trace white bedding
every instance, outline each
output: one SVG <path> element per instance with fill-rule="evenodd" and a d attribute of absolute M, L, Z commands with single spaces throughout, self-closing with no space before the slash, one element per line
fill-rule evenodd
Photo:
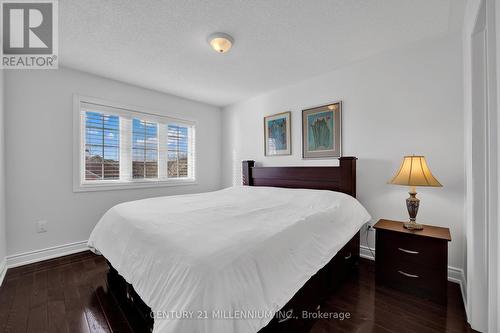
<path fill-rule="evenodd" d="M 119 204 L 108 211 L 94 228 L 88 243 L 90 248 L 103 254 L 135 290 L 156 315 L 154 329 L 155 333 L 255 333 L 272 319 L 271 315 L 284 306 L 301 287 L 340 250 L 371 216 L 356 199 L 338 192 L 314 190 L 241 186 L 208 193 L 153 198 Z"/>

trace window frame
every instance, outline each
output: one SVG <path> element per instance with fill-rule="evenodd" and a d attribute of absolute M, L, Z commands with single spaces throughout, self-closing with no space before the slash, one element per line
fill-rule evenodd
<path fill-rule="evenodd" d="M 194 185 L 198 184 L 196 177 L 197 164 L 196 151 L 197 140 L 196 135 L 196 121 L 192 120 L 181 119 L 166 115 L 140 107 L 122 104 L 97 98 L 79 95 L 73 95 L 73 192 L 101 191 L 127 189 L 149 188 L 173 186 Z M 82 119 L 82 103 L 94 104 L 100 106 L 102 109 L 111 108 L 109 113 L 120 116 L 120 123 L 123 116 L 131 119 L 138 118 L 142 120 L 153 121 L 158 123 L 158 129 L 162 126 L 168 127 L 168 124 L 184 125 L 190 127 L 193 132 L 193 136 L 191 144 L 192 153 L 191 155 L 193 160 L 190 166 L 190 176 L 182 178 L 168 178 L 166 173 L 163 178 L 160 174 L 160 159 L 158 162 L 158 168 L 159 178 L 123 179 L 89 180 L 85 180 L 85 123 Z M 158 133 L 158 151 L 162 150 L 162 144 Z M 120 148 L 120 156 L 122 153 L 122 148 Z M 130 151 L 130 157 L 132 157 L 132 151 Z M 169 160 L 165 160 L 166 165 Z M 96 110 L 98 113 L 103 111 Z"/>

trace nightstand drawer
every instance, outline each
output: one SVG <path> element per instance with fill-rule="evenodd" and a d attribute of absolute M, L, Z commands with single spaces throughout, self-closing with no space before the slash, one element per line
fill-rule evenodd
<path fill-rule="evenodd" d="M 419 267 L 425 267 L 429 269 L 441 267 L 447 263 L 447 242 L 439 240 L 410 235 L 400 234 L 388 231 L 377 231 L 376 239 L 377 241 L 377 257 L 384 261 L 397 262 L 407 262 Z"/>
<path fill-rule="evenodd" d="M 425 268 L 415 266 L 409 263 L 398 263 L 385 266 L 377 265 L 377 282 L 383 283 L 392 287 L 434 300 L 442 303 L 445 302 L 446 296 L 446 268 L 435 269 Z"/>

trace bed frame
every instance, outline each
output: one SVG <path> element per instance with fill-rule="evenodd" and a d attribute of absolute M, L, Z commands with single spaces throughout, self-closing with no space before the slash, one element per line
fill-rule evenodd
<path fill-rule="evenodd" d="M 306 332 L 312 326 L 313 320 L 306 320 L 300 319 L 302 311 L 317 312 L 330 293 L 346 279 L 357 265 L 359 259 L 360 231 L 338 252 L 334 258 L 313 276 L 306 283 L 279 312 L 279 316 L 274 318 L 267 326 L 261 329 L 258 333 L 293 332 Z M 337 191 L 356 197 L 356 157 L 341 157 L 338 166 L 304 167 L 256 167 L 254 161 L 242 161 L 242 175 L 243 185 L 252 186 L 265 186 L 295 188 L 318 189 Z M 145 332 L 152 331 L 154 321 L 151 315 L 151 310 L 141 299 L 130 284 L 129 285 L 108 262 L 110 268 L 107 276 L 108 288 L 118 302 L 136 332 Z M 293 313 L 292 319 L 285 315 Z M 299 320 L 294 317 L 299 315 Z"/>

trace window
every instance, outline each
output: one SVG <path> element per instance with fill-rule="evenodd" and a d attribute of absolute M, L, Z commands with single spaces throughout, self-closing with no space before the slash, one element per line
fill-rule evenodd
<path fill-rule="evenodd" d="M 193 135 L 189 133 L 189 127 L 186 126 L 169 124 L 168 127 L 168 178 L 185 178 L 189 177 L 190 171 L 190 165 L 192 164 L 193 158 L 192 154 L 193 150 L 190 146 L 190 142 L 189 138 Z"/>
<path fill-rule="evenodd" d="M 75 97 L 75 165 L 74 190 L 79 191 L 122 188 L 127 187 L 141 187 L 192 184 L 195 182 L 195 127 L 193 122 L 173 118 L 140 111 L 89 98 Z"/>
<path fill-rule="evenodd" d="M 96 112 L 85 112 L 85 180 L 119 179 L 119 117 Z"/>
<path fill-rule="evenodd" d="M 133 176 L 134 179 L 147 178 L 158 178 L 158 135 L 157 137 L 158 128 L 156 123 L 134 118 L 133 121 L 133 141 L 132 139 L 133 144 L 132 148 L 133 152 L 132 164 Z"/>

